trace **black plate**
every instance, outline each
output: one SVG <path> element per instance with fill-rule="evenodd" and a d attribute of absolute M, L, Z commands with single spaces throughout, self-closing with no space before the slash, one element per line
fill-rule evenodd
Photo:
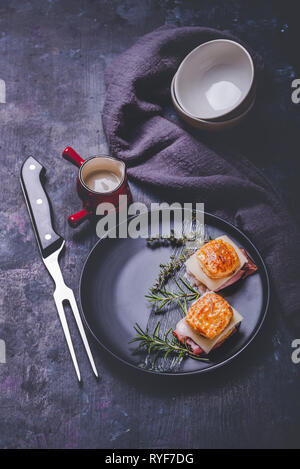
<path fill-rule="evenodd" d="M 258 272 L 226 289 L 221 293 L 244 318 L 238 332 L 217 350 L 210 354 L 210 363 L 185 358 L 179 367 L 165 371 L 140 368 L 141 357 L 133 354 L 134 345 L 129 345 L 129 341 L 134 335 L 134 325 L 138 322 L 143 329 L 147 327 L 151 311 L 144 296 L 157 278 L 160 263 L 168 262 L 172 249 L 168 247 L 160 247 L 154 250 L 147 247 L 145 239 L 113 239 L 107 238 L 99 240 L 89 255 L 83 269 L 80 282 L 80 298 L 83 317 L 87 326 L 99 344 L 117 358 L 128 365 L 149 372 L 159 374 L 179 375 L 211 371 L 231 360 L 243 351 L 257 334 L 265 318 L 269 301 L 269 280 L 265 265 L 258 251 L 249 239 L 240 230 L 218 217 L 205 213 L 205 228 L 212 237 L 226 234 L 241 247 L 245 248 L 258 267 Z M 178 312 L 174 315 L 167 313 L 168 327 L 175 328 L 178 317 Z M 162 321 L 166 320 L 161 315 Z"/>

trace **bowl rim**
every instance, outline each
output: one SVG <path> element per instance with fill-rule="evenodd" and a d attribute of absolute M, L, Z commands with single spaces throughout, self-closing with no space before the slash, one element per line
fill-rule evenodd
<path fill-rule="evenodd" d="M 185 111 L 180 105 L 177 99 L 175 92 L 174 85 L 174 81 L 176 74 L 175 74 L 172 80 L 171 85 L 171 96 L 173 104 L 177 113 L 181 113 L 191 120 L 192 120 L 199 124 L 203 124 L 207 127 L 209 127 L 214 130 L 221 129 L 239 122 L 241 120 L 248 114 L 253 107 L 255 103 L 256 99 L 256 91 L 253 96 L 250 102 L 248 107 L 242 112 L 236 116 L 230 119 L 223 121 L 214 121 L 198 118 Z"/>
<path fill-rule="evenodd" d="M 176 98 L 182 109 L 190 116 L 197 119 L 201 119 L 207 121 L 212 121 L 215 119 L 224 117 L 228 114 L 237 109 L 244 101 L 248 96 L 251 91 L 254 81 L 255 73 L 255 69 L 253 61 L 251 55 L 246 48 L 239 43 L 233 40 L 220 38 L 205 42 L 201 44 L 188 53 L 181 62 L 174 76 L 175 79 L 174 84 L 174 91 Z M 230 108 L 225 112 L 219 113 L 212 117 L 198 116 L 194 115 L 187 111 L 182 102 L 179 98 L 177 82 L 178 75 L 185 65 L 190 56 L 194 55 L 200 49 L 210 44 L 215 43 L 221 43 L 219 42 L 229 43 L 241 49 L 247 57 L 250 64 L 251 76 L 247 92 L 245 94 L 242 99 L 238 101 L 236 105 Z"/>

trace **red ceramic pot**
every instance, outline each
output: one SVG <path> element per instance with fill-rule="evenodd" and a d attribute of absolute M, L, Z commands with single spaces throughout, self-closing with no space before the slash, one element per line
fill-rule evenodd
<path fill-rule="evenodd" d="M 63 157 L 75 165 L 79 168 L 76 184 L 78 194 L 83 203 L 83 209 L 75 214 L 71 215 L 68 219 L 70 226 L 74 228 L 96 213 L 97 206 L 103 202 L 113 204 L 117 211 L 119 208 L 119 195 L 126 195 L 128 204 L 132 202 L 132 197 L 128 183 L 126 167 L 124 162 L 115 158 L 108 156 L 93 156 L 85 160 L 80 157 L 72 147 L 66 147 L 62 154 Z M 92 187 L 90 183 L 92 176 L 98 171 L 102 171 L 114 174 L 116 178 L 116 182 L 111 190 L 107 185 L 99 185 L 102 187 Z"/>

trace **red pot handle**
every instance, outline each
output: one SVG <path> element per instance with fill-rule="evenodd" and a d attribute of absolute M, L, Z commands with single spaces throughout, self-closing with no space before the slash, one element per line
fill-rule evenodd
<path fill-rule="evenodd" d="M 78 226 L 84 221 L 91 216 L 91 212 L 87 211 L 86 209 L 82 209 L 82 210 L 70 216 L 69 216 L 68 220 L 69 224 L 72 228 L 76 228 Z"/>
<path fill-rule="evenodd" d="M 83 163 L 84 161 L 72 147 L 68 146 L 69 147 L 66 147 L 62 153 L 63 158 L 67 160 L 72 163 L 78 167 L 80 167 Z"/>

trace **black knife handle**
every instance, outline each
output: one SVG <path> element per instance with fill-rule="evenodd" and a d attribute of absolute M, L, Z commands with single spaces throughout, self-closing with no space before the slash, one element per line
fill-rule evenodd
<path fill-rule="evenodd" d="M 32 157 L 28 157 L 24 162 L 21 169 L 21 183 L 27 205 L 37 240 L 42 256 L 46 257 L 59 248 L 63 240 L 54 230 L 52 224 L 52 213 L 50 201 L 42 185 L 42 180 L 46 170 L 37 160 Z"/>

